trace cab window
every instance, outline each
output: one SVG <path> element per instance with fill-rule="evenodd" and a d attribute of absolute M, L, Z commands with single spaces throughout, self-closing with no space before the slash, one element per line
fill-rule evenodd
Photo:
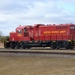
<path fill-rule="evenodd" d="M 22 30 L 18 30 L 18 33 L 22 33 Z"/>

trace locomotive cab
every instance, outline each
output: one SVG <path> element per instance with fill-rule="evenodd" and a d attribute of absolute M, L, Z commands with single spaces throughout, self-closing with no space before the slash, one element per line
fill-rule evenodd
<path fill-rule="evenodd" d="M 28 28 L 25 27 L 27 26 L 18 26 L 20 27 L 16 28 L 17 37 L 18 41 L 29 41 L 30 40 L 29 35 Z"/>

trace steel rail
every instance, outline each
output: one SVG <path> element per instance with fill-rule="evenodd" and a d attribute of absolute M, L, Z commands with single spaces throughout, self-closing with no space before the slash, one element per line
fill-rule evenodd
<path fill-rule="evenodd" d="M 10 51 L 4 50 L 5 51 L 1 50 L 0 49 L 0 53 L 14 53 L 19 54 L 17 53 L 28 54 L 51 54 L 64 55 L 71 55 L 75 56 L 75 53 L 71 52 L 55 52 L 43 51 L 16 51 L 18 50 L 14 51 L 15 50 Z"/>

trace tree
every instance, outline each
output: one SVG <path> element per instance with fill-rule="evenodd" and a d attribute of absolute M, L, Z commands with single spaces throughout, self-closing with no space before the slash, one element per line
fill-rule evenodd
<path fill-rule="evenodd" d="M 0 42 L 2 42 L 3 41 L 2 32 L 1 30 L 0 32 Z"/>
<path fill-rule="evenodd" d="M 0 38 L 2 35 L 2 31 L 0 31 Z"/>

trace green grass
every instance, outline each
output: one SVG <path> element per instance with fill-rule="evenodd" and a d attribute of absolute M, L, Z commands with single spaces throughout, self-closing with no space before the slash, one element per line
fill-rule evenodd
<path fill-rule="evenodd" d="M 0 57 L 0 75 L 75 75 L 75 59 L 70 59 L 72 58 L 68 59 L 70 58 L 58 58 L 44 57 L 46 58 L 42 57 L 16 57 L 18 56 L 14 57 L 16 56 L 12 56 L 10 57 Z"/>

